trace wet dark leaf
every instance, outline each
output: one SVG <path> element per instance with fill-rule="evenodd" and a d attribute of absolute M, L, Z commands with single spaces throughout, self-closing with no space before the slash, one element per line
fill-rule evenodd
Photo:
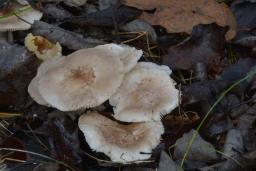
<path fill-rule="evenodd" d="M 171 33 L 165 33 L 167 32 L 162 33 L 160 32 L 159 34 L 158 32 L 157 40 L 157 44 L 158 42 L 159 47 L 164 48 L 170 48 L 172 46 L 177 45 L 177 44 L 182 42 L 183 41 L 189 36 L 185 34 Z M 157 31 L 159 32 L 159 30 L 155 30 Z M 161 32 L 161 27 L 160 30 Z"/>
<path fill-rule="evenodd" d="M 212 67 L 219 65 L 221 57 L 223 56 L 225 40 L 226 29 L 218 26 L 215 24 L 211 24 L 209 25 L 199 25 L 194 27 L 191 35 L 189 38 L 178 45 L 170 48 L 168 52 L 168 55 L 164 56 L 163 60 L 163 64 L 168 65 L 172 69 L 180 69 L 187 70 L 195 68 L 196 63 L 200 62 Z"/>
<path fill-rule="evenodd" d="M 254 3 L 246 1 L 236 1 L 232 4 L 231 9 L 235 16 L 237 23 L 237 25 L 238 29 L 242 30 L 243 29 L 248 29 L 255 28 L 256 26 L 256 21 L 255 23 L 256 17 L 256 3 Z"/>
<path fill-rule="evenodd" d="M 58 20 L 62 20 L 73 17 L 73 15 L 69 12 L 63 8 L 61 7 L 59 7 L 53 4 L 48 4 L 44 6 L 44 14 L 47 15 L 48 18 L 52 18 Z"/>
<path fill-rule="evenodd" d="M 224 147 L 224 151 L 223 151 L 225 155 L 221 156 L 224 158 L 227 158 L 236 156 L 244 152 L 244 147 L 243 140 L 241 132 L 237 129 L 230 129 L 227 134 L 226 137 Z M 228 156 L 230 157 L 227 157 Z"/>
<path fill-rule="evenodd" d="M 99 9 L 102 10 L 106 9 L 112 6 L 118 2 L 118 0 L 99 0 Z"/>
<path fill-rule="evenodd" d="M 203 139 L 202 138 L 198 133 L 197 135 L 194 142 L 191 147 L 189 154 L 188 152 L 187 160 L 194 161 L 205 162 L 213 160 L 216 160 L 218 157 L 216 151 L 214 150 L 214 146 L 209 143 Z M 191 140 L 191 138 L 195 132 L 196 131 L 192 129 L 190 132 L 184 134 L 181 138 L 176 141 L 176 144 L 174 148 L 174 157 L 177 159 L 181 159 L 183 156 L 186 150 L 187 143 Z"/>
<path fill-rule="evenodd" d="M 216 113 L 211 114 L 210 118 L 209 119 L 205 124 L 205 126 L 203 130 L 202 130 L 205 136 L 209 138 L 213 138 L 227 131 L 232 128 L 233 128 L 233 124 L 232 123 L 229 119 L 226 114 L 222 113 L 214 112 Z"/>
<path fill-rule="evenodd" d="M 42 127 L 37 130 L 43 131 L 48 137 L 48 141 L 50 148 L 51 155 L 52 157 L 65 162 L 71 165 L 75 165 L 74 164 L 78 165 L 82 160 L 79 154 L 79 143 L 77 131 L 78 131 L 77 124 L 67 116 L 56 118 L 50 120 L 45 123 L 43 127 Z"/>
<path fill-rule="evenodd" d="M 183 104 L 189 104 L 198 102 L 203 101 L 207 101 L 207 103 L 211 103 L 212 100 L 215 99 L 216 95 L 217 95 L 225 89 L 223 88 L 226 88 L 228 84 L 228 82 L 224 81 L 212 80 L 208 80 L 210 81 L 196 82 L 195 82 L 189 85 L 185 86 L 182 87 L 182 94 Z"/>
<path fill-rule="evenodd" d="M 0 57 L 1 55 L 0 62 L 0 107 L 5 108 L 3 107 L 7 107 L 13 106 L 17 108 L 22 108 L 27 99 L 27 87 L 29 83 L 36 73 L 36 70 L 38 66 L 40 61 L 30 53 L 24 47 L 17 45 L 5 43 L 0 43 Z"/>
<path fill-rule="evenodd" d="M 134 8 L 128 7 L 121 5 L 121 6 L 117 4 L 117 5 L 108 8 L 104 10 L 93 13 L 91 13 L 83 17 L 77 17 L 71 18 L 66 22 L 72 23 L 81 27 L 90 25 L 91 26 L 105 26 L 114 27 L 115 25 L 116 24 L 121 25 L 119 24 L 124 24 L 138 17 L 141 13 L 141 11 Z"/>
<path fill-rule="evenodd" d="M 225 69 L 220 76 L 221 81 L 222 80 L 226 80 L 232 83 L 236 81 L 237 81 L 245 76 L 256 64 L 256 60 L 251 58 L 240 58 L 238 62 L 225 68 Z"/>
<path fill-rule="evenodd" d="M 255 31 L 256 25 L 255 21 L 256 19 L 256 3 L 248 1 L 240 0 L 241 1 L 236 1 L 232 4 L 231 8 L 236 18 L 238 27 L 239 29 L 238 33 L 233 42 L 237 45 L 238 45 L 242 46 L 246 48 L 251 48 L 246 50 L 248 51 L 251 50 L 250 56 L 251 55 L 255 56 L 256 52 L 256 48 L 255 50 L 256 44 L 256 35 Z"/>
<path fill-rule="evenodd" d="M 85 48 L 95 47 L 96 45 L 105 44 L 105 42 L 97 39 L 89 38 L 85 38 L 81 35 L 77 33 L 65 30 L 59 27 L 40 21 L 36 21 L 32 26 L 32 33 L 36 35 L 44 36 L 45 37 L 49 40 L 53 42 L 59 42 L 60 44 L 65 46 L 70 49 L 75 50 Z"/>
<path fill-rule="evenodd" d="M 242 31 L 238 32 L 237 36 L 236 37 L 233 42 L 233 43 L 244 47 L 251 48 L 255 48 L 256 46 L 256 30 L 249 30 L 245 31 Z"/>
<path fill-rule="evenodd" d="M 158 170 L 161 171 L 178 171 L 178 167 L 171 157 L 164 151 L 162 151 L 160 158 L 159 166 Z"/>
<path fill-rule="evenodd" d="M 256 105 L 254 105 L 250 108 L 249 108 L 247 112 L 239 118 L 238 125 L 238 129 L 240 130 L 243 137 L 244 143 L 246 150 L 251 151 L 256 149 L 256 128 L 255 124 L 256 120 Z"/>
<path fill-rule="evenodd" d="M 200 81 L 208 80 L 207 79 L 207 69 L 206 64 L 199 62 L 200 63 L 196 63 L 195 69 L 196 73 L 195 74 L 195 78 Z"/>
<path fill-rule="evenodd" d="M 231 109 L 230 116 L 232 118 L 236 118 L 241 115 L 243 114 L 248 110 L 249 106 L 250 105 L 244 104 L 240 104 L 242 105 L 236 106 L 235 107 Z"/>

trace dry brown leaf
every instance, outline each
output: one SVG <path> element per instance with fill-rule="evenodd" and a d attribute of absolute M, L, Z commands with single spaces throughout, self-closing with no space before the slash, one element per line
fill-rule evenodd
<path fill-rule="evenodd" d="M 145 1 L 139 0 L 121 0 L 126 5 L 138 8 L 144 10 L 150 10 L 155 9 L 155 13 L 150 13 L 144 12 L 141 17 L 141 18 L 153 25 L 160 25 L 166 28 L 168 32 L 172 33 L 183 32 L 191 33 L 193 26 L 200 24 L 208 24 L 216 22 L 220 26 L 224 27 L 228 26 L 229 30 L 226 34 L 226 39 L 229 40 L 235 36 L 236 32 L 236 22 L 232 12 L 227 5 L 223 3 L 219 3 L 214 0 L 143 0 Z"/>

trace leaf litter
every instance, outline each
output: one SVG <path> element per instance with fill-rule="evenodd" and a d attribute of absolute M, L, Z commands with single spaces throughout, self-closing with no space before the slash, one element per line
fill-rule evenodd
<path fill-rule="evenodd" d="M 34 21 L 29 31 L 3 32 L 0 37 L 0 68 L 1 72 L 0 95 L 0 154 L 1 158 L 0 167 L 17 170 L 39 169 L 44 170 L 115 170 L 158 169 L 162 170 L 175 169 L 188 169 L 208 170 L 214 168 L 220 170 L 244 170 L 256 168 L 255 161 L 255 81 L 255 26 L 253 20 L 256 16 L 254 8 L 255 1 L 232 1 L 224 2 L 196 0 L 166 1 L 167 0 L 153 1 L 122 0 L 122 2 L 101 0 L 97 1 L 73 1 L 67 0 L 60 2 L 38 1 L 28 0 L 29 4 L 36 10 L 40 10 L 43 14 L 41 21 Z M 78 127 L 78 118 L 87 111 L 83 110 L 68 112 L 61 112 L 52 108 L 39 105 L 27 94 L 27 86 L 36 73 L 41 61 L 25 48 L 24 41 L 28 32 L 36 36 L 42 36 L 48 41 L 54 44 L 58 42 L 62 48 L 62 55 L 66 56 L 77 50 L 85 48 L 91 48 L 102 44 L 122 42 L 141 50 L 145 53 L 140 60 L 169 66 L 172 71 L 171 77 L 176 81 L 176 87 L 181 96 L 177 107 L 167 115 L 160 117 L 165 130 L 160 143 L 152 152 L 146 155 L 153 155 L 148 160 L 132 162 L 124 164 L 112 162 L 106 154 L 92 151 Z M 105 102 L 100 109 L 94 108 L 107 118 L 113 120 L 111 103 Z M 8 8 L 8 3 L 0 2 L 1 10 Z M 128 123 L 116 122 L 121 125 L 133 125 Z M 10 11 L 11 16 L 16 12 Z M 24 1 L 18 1 L 23 5 Z M 0 25 L 2 20 L 0 15 Z"/>

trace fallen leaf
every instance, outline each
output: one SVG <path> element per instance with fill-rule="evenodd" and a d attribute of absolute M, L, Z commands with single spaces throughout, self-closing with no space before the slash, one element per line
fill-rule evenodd
<path fill-rule="evenodd" d="M 237 23 L 238 32 L 233 42 L 234 44 L 239 45 L 243 47 L 247 50 L 249 49 L 247 48 L 251 48 L 251 52 L 250 56 L 255 56 L 256 52 L 256 29 L 255 31 L 256 24 L 255 19 L 256 21 L 256 0 L 254 3 L 252 2 L 241 0 L 237 1 L 234 1 L 231 6 L 231 10 L 232 10 L 235 16 Z"/>
<path fill-rule="evenodd" d="M 23 47 L 19 45 L 12 44 L 6 43 L 0 43 L 0 57 L 1 55 L 0 62 L 0 107 L 5 108 L 5 107 L 9 108 L 11 106 L 23 108 L 23 106 L 27 99 L 27 87 L 30 81 L 36 73 L 36 70 L 40 62 L 37 58 L 33 58 L 31 53 L 30 53 Z"/>
<path fill-rule="evenodd" d="M 177 171 L 179 170 L 178 167 L 171 157 L 164 151 L 162 151 L 161 154 L 159 164 L 159 166 L 158 170 L 161 171 Z"/>
<path fill-rule="evenodd" d="M 182 103 L 185 104 L 190 104 L 198 102 L 205 102 L 210 103 L 214 100 L 215 100 L 216 95 L 217 95 L 225 89 L 228 85 L 228 83 L 224 80 L 210 80 L 201 82 L 195 82 L 189 85 L 185 86 L 182 87 Z"/>
<path fill-rule="evenodd" d="M 236 19 L 237 25 L 237 27 L 239 30 L 244 29 L 251 29 L 256 27 L 256 21 L 255 23 L 256 17 L 256 3 L 240 1 L 236 1 L 232 4 L 231 9 L 233 12 Z"/>
<path fill-rule="evenodd" d="M 244 151 L 244 147 L 242 134 L 241 134 L 240 130 L 236 129 L 230 129 L 227 134 L 226 137 L 224 148 L 224 151 L 223 151 L 225 155 L 222 155 L 223 158 L 226 158 L 233 157 L 237 155 L 239 155 L 239 153 L 243 153 Z"/>
<path fill-rule="evenodd" d="M 200 161 L 209 162 L 209 161 L 218 159 L 218 157 L 214 148 L 214 146 L 207 142 L 203 139 L 201 137 L 198 133 L 195 139 L 187 156 L 187 160 L 196 161 Z M 181 138 L 176 141 L 176 144 L 174 150 L 174 154 L 175 158 L 180 159 L 182 158 L 187 148 L 186 147 L 191 139 L 193 135 L 196 131 L 195 130 L 191 130 L 190 132 L 184 134 Z"/>
<path fill-rule="evenodd" d="M 255 137 L 256 131 L 255 123 L 256 121 L 256 114 L 255 116 L 256 109 L 256 105 L 253 105 L 252 107 L 248 109 L 248 111 L 239 118 L 238 127 L 239 131 L 240 130 L 243 137 L 244 143 L 244 145 L 247 151 L 251 151 L 256 149 L 256 135 Z"/>
<path fill-rule="evenodd" d="M 256 30 L 254 29 L 252 30 L 246 30 L 238 32 L 238 33 L 234 40 L 233 41 L 234 44 L 242 46 L 246 48 L 252 48 L 252 50 L 256 51 Z"/>
<path fill-rule="evenodd" d="M 85 38 L 80 34 L 62 29 L 62 28 L 49 24 L 45 22 L 40 21 L 36 21 L 32 26 L 32 32 L 34 35 L 38 35 L 42 36 L 46 38 L 50 41 L 55 42 L 59 42 L 60 44 L 65 46 L 69 48 L 69 49 L 76 50 L 84 48 L 89 48 L 94 47 L 101 44 L 105 44 L 106 42 L 97 39 L 89 38 Z"/>
<path fill-rule="evenodd" d="M 168 65 L 172 69 L 180 69 L 187 70 L 195 68 L 197 63 L 203 63 L 212 68 L 218 66 L 221 58 L 224 54 L 224 48 L 225 40 L 224 36 L 226 31 L 227 30 L 215 24 L 209 25 L 199 25 L 194 27 L 190 37 L 181 43 L 176 46 L 169 48 L 168 55 L 163 56 L 163 64 Z"/>
<path fill-rule="evenodd" d="M 48 136 L 48 143 L 50 147 L 50 152 L 52 157 L 62 161 L 64 161 L 69 164 L 72 165 L 76 164 L 77 165 L 82 162 L 82 159 L 79 154 L 81 151 L 80 152 L 79 141 L 77 132 L 78 130 L 77 125 L 72 119 L 67 116 L 58 116 L 60 117 L 51 119 L 44 123 L 44 125 L 38 128 L 37 131 L 41 131 L 42 132 L 47 136 Z"/>
<path fill-rule="evenodd" d="M 230 121 L 225 113 L 216 112 L 212 114 L 208 120 L 205 124 L 204 129 L 203 127 L 202 133 L 203 133 L 205 137 L 209 138 L 213 138 L 212 139 L 225 132 L 232 128 L 233 126 L 232 122 Z"/>
<path fill-rule="evenodd" d="M 49 18 L 53 18 L 57 20 L 62 20 L 73 17 L 73 15 L 68 11 L 61 7 L 57 6 L 54 4 L 46 4 L 44 7 L 44 15 L 45 15 Z"/>
<path fill-rule="evenodd" d="M 205 24 L 216 23 L 220 26 L 224 27 L 228 26 L 229 30 L 226 35 L 226 39 L 229 40 L 235 36 L 236 32 L 236 22 L 234 17 L 228 6 L 224 3 L 219 3 L 214 0 L 178 0 L 180 1 L 174 0 L 149 0 L 145 1 L 137 0 L 123 0 L 122 2 L 126 5 L 138 8 L 144 10 L 151 10 L 155 9 L 155 12 L 153 14 L 144 12 L 141 18 L 154 25 L 160 25 L 166 28 L 168 32 L 173 33 L 181 32 L 185 32 L 190 33 L 193 27 L 199 24 Z"/>
<path fill-rule="evenodd" d="M 99 9 L 102 10 L 106 9 L 116 4 L 117 2 L 118 4 L 118 0 L 99 0 Z"/>
<path fill-rule="evenodd" d="M 219 76 L 219 80 L 225 80 L 231 84 L 241 79 L 246 76 L 246 74 L 255 69 L 256 65 L 256 60 L 252 58 L 240 58 L 238 62 L 229 66 L 225 68 L 221 75 Z M 250 78 L 243 82 L 238 85 L 235 90 L 239 94 L 243 94 L 246 89 L 250 86 L 252 81 L 255 80 L 255 76 L 251 78 Z"/>
<path fill-rule="evenodd" d="M 129 7 L 122 5 L 117 4 L 117 5 L 108 8 L 101 11 L 96 12 L 88 14 L 85 16 L 83 16 L 73 17 L 66 21 L 69 23 L 72 23 L 76 25 L 81 27 L 86 26 L 99 26 L 104 27 L 102 26 L 114 27 L 116 23 L 117 24 L 124 24 L 138 17 L 141 13 L 141 11 L 137 9 Z"/>

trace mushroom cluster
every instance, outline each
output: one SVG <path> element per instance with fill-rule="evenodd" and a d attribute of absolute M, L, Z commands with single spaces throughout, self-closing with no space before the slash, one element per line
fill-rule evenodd
<path fill-rule="evenodd" d="M 125 73 L 135 66 L 142 54 L 142 51 L 131 47 L 112 44 L 106 44 L 94 48 L 82 49 L 75 52 L 67 56 L 58 57 L 54 57 L 43 62 L 38 69 L 37 75 L 31 82 L 28 88 L 28 91 L 30 95 L 36 102 L 40 104 L 54 107 L 62 111 L 71 111 L 99 106 L 110 98 L 117 90 L 121 84 Z"/>
<path fill-rule="evenodd" d="M 28 88 L 29 95 L 39 104 L 54 107 L 62 111 L 70 111 L 95 107 L 100 105 L 108 100 L 113 107 L 114 112 L 113 116 L 116 121 L 100 114 L 96 111 L 90 111 L 80 116 L 78 124 L 80 129 L 84 134 L 86 141 L 92 149 L 98 152 L 102 152 L 109 156 L 112 161 L 124 163 L 140 160 L 144 160 L 150 158 L 152 150 L 160 143 L 160 139 L 164 129 L 161 120 L 162 116 L 171 112 L 178 104 L 178 91 L 175 87 L 175 82 L 170 78 L 171 70 L 166 66 L 162 66 L 149 62 L 137 62 L 142 55 L 142 51 L 125 45 L 109 44 L 97 46 L 93 48 L 79 50 L 67 56 L 51 58 L 43 62 L 39 68 L 36 76 L 31 82 Z"/>

